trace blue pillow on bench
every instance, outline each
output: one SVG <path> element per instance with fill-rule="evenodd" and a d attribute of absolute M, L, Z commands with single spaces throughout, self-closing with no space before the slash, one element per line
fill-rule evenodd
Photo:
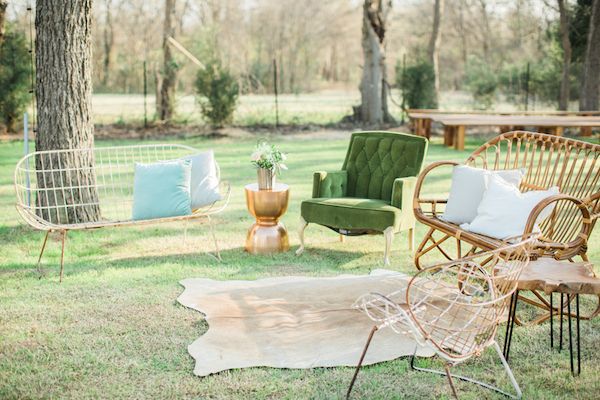
<path fill-rule="evenodd" d="M 133 220 L 142 220 L 189 215 L 191 211 L 190 183 L 191 179 L 191 162 L 186 160 L 175 160 L 171 161 L 148 164 L 135 163 L 135 167 L 132 216 Z"/>

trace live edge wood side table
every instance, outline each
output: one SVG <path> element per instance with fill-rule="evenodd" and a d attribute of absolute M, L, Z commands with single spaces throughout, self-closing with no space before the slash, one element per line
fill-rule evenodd
<path fill-rule="evenodd" d="M 510 350 L 511 340 L 516 317 L 517 304 L 519 297 L 519 291 L 536 290 L 542 291 L 551 297 L 549 303 L 545 302 L 550 312 L 549 316 L 550 324 L 550 346 L 554 348 L 553 318 L 555 314 L 559 314 L 559 352 L 563 348 L 563 320 L 566 316 L 568 323 L 568 336 L 571 374 L 579 375 L 581 368 L 579 294 L 600 296 L 600 279 L 595 276 L 592 263 L 586 262 L 578 262 L 560 261 L 550 258 L 540 258 L 530 262 L 520 275 L 517 289 L 510 302 L 507 329 L 505 337 L 504 354 L 508 361 Z M 571 316 L 572 318 L 571 303 L 575 301 L 577 372 L 575 374 Z M 552 293 L 560 293 L 560 306 L 554 306 Z M 595 311 L 590 318 L 595 317 Z"/>
<path fill-rule="evenodd" d="M 270 190 L 259 190 L 258 185 L 254 183 L 245 186 L 245 192 L 247 207 L 251 215 L 255 217 L 256 221 L 248 230 L 245 247 L 245 250 L 254 254 L 264 254 L 287 251 L 289 247 L 288 233 L 285 227 L 279 220 L 285 213 L 288 207 L 289 195 L 289 185 L 278 183 Z"/>

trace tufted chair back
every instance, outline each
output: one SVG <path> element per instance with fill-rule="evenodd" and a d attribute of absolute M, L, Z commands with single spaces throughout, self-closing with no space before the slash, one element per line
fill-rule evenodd
<path fill-rule="evenodd" d="M 427 147 L 427 138 L 395 132 L 357 132 L 352 135 L 348 151 L 342 169 L 346 171 L 348 176 L 346 196 L 353 197 L 375 199 L 390 201 L 394 180 L 401 177 L 416 176 L 420 173 Z"/>

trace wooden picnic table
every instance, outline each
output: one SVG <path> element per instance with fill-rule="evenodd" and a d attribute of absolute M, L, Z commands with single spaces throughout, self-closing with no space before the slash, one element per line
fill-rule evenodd
<path fill-rule="evenodd" d="M 550 116 L 538 115 L 494 115 L 472 114 L 439 114 L 432 117 L 433 121 L 438 122 L 444 126 L 444 143 L 448 146 L 453 146 L 458 150 L 464 150 L 465 136 L 466 127 L 483 126 L 498 126 L 502 132 L 511 130 L 524 129 L 524 127 L 536 127 L 538 131 L 559 135 L 563 134 L 564 128 L 569 127 L 589 128 L 600 127 L 600 116 L 581 116 L 559 115 Z"/>
<path fill-rule="evenodd" d="M 480 110 L 466 112 L 462 111 L 436 110 L 432 109 L 411 109 L 407 111 L 413 133 L 422 136 L 429 138 L 431 133 L 431 122 L 437 122 L 438 117 L 445 117 L 486 116 L 600 116 L 600 111 L 478 111 Z M 591 136 L 591 127 L 585 126 L 581 128 L 581 136 Z"/>

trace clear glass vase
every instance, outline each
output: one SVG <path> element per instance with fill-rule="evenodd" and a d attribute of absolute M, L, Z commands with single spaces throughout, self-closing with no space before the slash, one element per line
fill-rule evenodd
<path fill-rule="evenodd" d="M 275 185 L 276 176 L 273 170 L 262 168 L 258 168 L 257 171 L 258 182 L 258 186 L 259 190 L 272 190 Z"/>

